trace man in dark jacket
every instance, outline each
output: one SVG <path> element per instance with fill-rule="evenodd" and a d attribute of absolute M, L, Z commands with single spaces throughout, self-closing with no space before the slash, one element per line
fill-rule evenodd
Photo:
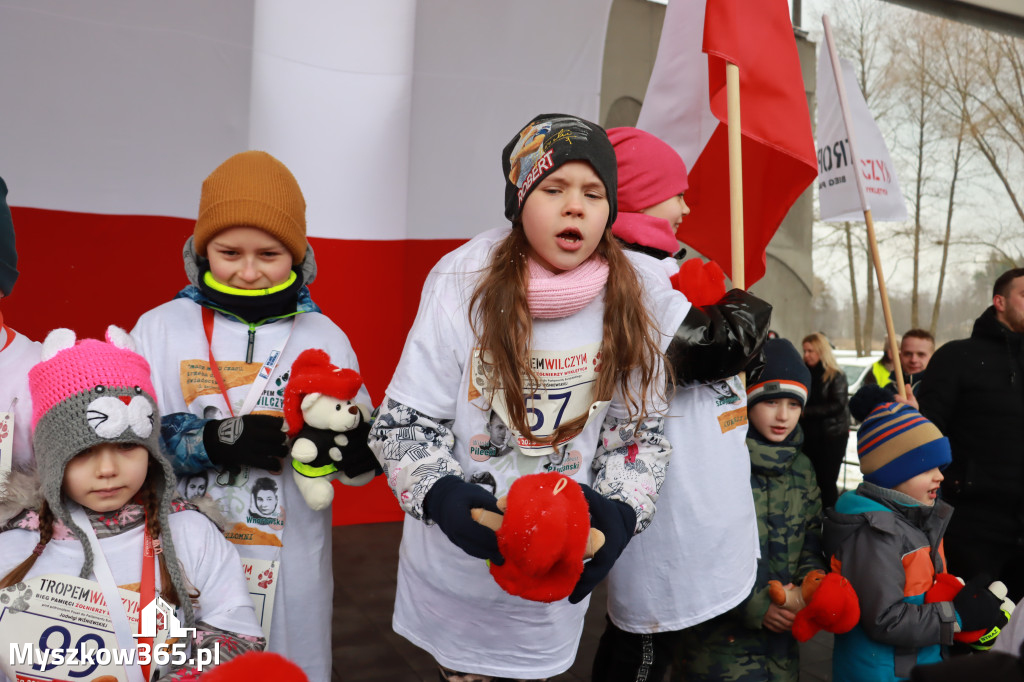
<path fill-rule="evenodd" d="M 1017 268 L 1000 275 L 993 288 L 993 303 L 976 321 L 970 338 L 946 343 L 933 356 L 917 395 L 921 412 L 949 437 L 954 458 L 942 485 L 943 497 L 956 508 L 945 538 L 945 551 L 952 574 L 971 577 L 986 569 L 1007 585 L 1011 599 L 1016 602 L 1024 595 L 1024 268 Z"/>

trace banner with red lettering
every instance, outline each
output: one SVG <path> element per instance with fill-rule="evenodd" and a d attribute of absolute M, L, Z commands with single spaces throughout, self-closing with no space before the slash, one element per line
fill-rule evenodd
<path fill-rule="evenodd" d="M 857 188 L 850 148 L 850 141 L 843 119 L 834 74 L 827 49 L 823 43 L 819 47 L 817 86 L 818 183 L 821 221 L 864 221 L 864 208 L 870 208 L 873 219 L 883 221 L 902 221 L 907 219 L 906 204 L 886 144 L 857 83 L 854 67 L 846 58 L 840 61 L 856 141 L 861 174 L 869 206 L 862 207 Z"/>

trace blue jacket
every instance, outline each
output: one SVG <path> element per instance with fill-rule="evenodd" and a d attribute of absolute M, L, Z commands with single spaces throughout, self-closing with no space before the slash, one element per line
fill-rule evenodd
<path fill-rule="evenodd" d="M 933 507 L 920 505 L 902 493 L 864 482 L 853 492 L 843 493 L 834 508 L 826 512 L 823 542 L 833 568 L 849 579 L 858 596 L 861 610 L 861 620 L 850 633 L 836 636 L 833 654 L 833 681 L 838 682 L 886 682 L 909 678 L 913 665 L 939 662 L 942 657 L 942 644 L 952 644 L 958 618 L 951 602 L 924 603 L 925 594 L 933 585 L 936 574 L 945 570 L 942 539 L 953 508 L 939 499 Z"/>

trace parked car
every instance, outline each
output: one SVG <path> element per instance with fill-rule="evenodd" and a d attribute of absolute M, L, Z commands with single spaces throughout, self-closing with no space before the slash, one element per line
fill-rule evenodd
<path fill-rule="evenodd" d="M 868 356 L 856 357 L 856 351 L 850 350 L 835 350 L 833 352 L 839 365 L 846 375 L 849 392 L 851 396 L 863 385 L 865 379 L 870 371 L 871 366 L 882 357 L 882 353 L 878 351 L 872 353 Z"/>
<path fill-rule="evenodd" d="M 855 350 L 835 350 L 834 354 L 838 363 L 846 376 L 851 397 L 864 383 L 865 379 L 871 371 L 871 366 L 882 357 L 882 351 L 877 351 L 868 356 L 857 357 Z M 838 483 L 840 490 L 854 490 L 862 480 L 857 452 L 857 429 L 859 425 L 851 420 L 850 437 L 848 442 L 843 466 L 840 472 Z"/>

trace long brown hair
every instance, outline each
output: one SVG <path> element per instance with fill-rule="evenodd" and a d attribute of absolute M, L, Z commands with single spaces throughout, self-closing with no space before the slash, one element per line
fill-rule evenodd
<path fill-rule="evenodd" d="M 160 470 L 159 465 L 150 467 L 144 482 L 138 493 L 138 497 L 146 513 L 146 526 L 150 536 L 156 540 L 162 539 L 162 530 L 159 515 L 159 499 L 154 490 L 158 480 L 154 472 Z M 176 606 L 181 606 L 181 598 L 168 572 L 164 553 L 158 553 L 160 573 L 161 596 L 165 601 Z M 39 520 L 39 543 L 45 547 L 52 538 L 55 520 L 47 502 L 43 499 L 38 510 Z M 39 555 L 34 552 L 0 580 L 0 589 L 6 588 L 21 582 L 35 563 Z M 200 593 L 196 592 L 187 596 L 193 599 L 198 597 Z"/>
<path fill-rule="evenodd" d="M 536 441 L 550 444 L 564 441 L 578 434 L 586 423 L 586 413 L 560 425 L 549 438 L 535 439 L 529 427 L 524 393 L 540 389 L 540 382 L 529 361 L 532 338 L 532 319 L 527 298 L 529 245 L 521 224 L 517 222 L 508 236 L 495 249 L 491 261 L 470 299 L 469 315 L 479 349 L 488 353 L 481 358 L 495 374 L 514 430 Z M 651 392 L 663 397 L 664 387 L 656 381 L 662 367 L 666 367 L 651 316 L 643 305 L 644 293 L 634 268 L 612 236 L 610 229 L 606 229 L 595 251 L 610 266 L 605 292 L 600 370 L 597 375 L 594 401 L 610 400 L 617 387 L 626 403 L 630 420 L 647 418 Z"/>

